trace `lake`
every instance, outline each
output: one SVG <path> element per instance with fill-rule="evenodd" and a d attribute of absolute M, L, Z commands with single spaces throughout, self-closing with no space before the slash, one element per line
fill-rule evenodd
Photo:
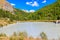
<path fill-rule="evenodd" d="M 11 36 L 14 32 L 18 32 L 16 33 L 24 31 L 22 32 L 26 31 L 28 34 L 28 36 L 39 37 L 39 36 L 41 32 L 45 32 L 47 34 L 48 38 L 56 38 L 60 37 L 60 24 L 56 24 L 52 22 L 18 22 L 14 24 L 11 24 L 7 26 L 0 28 L 0 33 L 5 33 L 9 36 Z"/>

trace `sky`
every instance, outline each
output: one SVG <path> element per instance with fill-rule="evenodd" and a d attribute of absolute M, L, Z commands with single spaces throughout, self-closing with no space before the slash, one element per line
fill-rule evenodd
<path fill-rule="evenodd" d="M 55 0 L 8 0 L 6 1 L 10 2 L 10 4 L 14 6 L 16 8 L 23 10 L 27 12 L 33 12 L 44 7 L 45 6 L 53 3 L 57 1 Z"/>

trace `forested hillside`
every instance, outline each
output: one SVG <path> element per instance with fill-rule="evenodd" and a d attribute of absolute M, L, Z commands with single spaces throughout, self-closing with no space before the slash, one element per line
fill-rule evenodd
<path fill-rule="evenodd" d="M 41 9 L 40 9 L 33 13 L 27 13 L 22 11 L 23 12 L 19 12 L 17 11 L 14 13 L 18 14 L 19 18 L 18 16 L 18 20 L 59 20 L 60 18 L 60 0 L 58 0 L 52 4 L 46 6 Z M 18 10 L 20 11 L 22 10 Z"/>
<path fill-rule="evenodd" d="M 35 12 L 39 14 L 41 14 L 39 15 L 43 18 L 41 19 L 53 20 L 59 20 L 60 18 L 60 0 L 58 0 L 54 3 L 44 7 L 41 9 Z"/>
<path fill-rule="evenodd" d="M 60 18 L 60 0 L 57 0 L 55 3 L 48 5 L 39 10 L 35 11 L 37 12 L 32 13 L 28 13 L 21 10 L 15 8 L 14 10 L 14 14 L 11 14 L 11 13 L 7 11 L 3 11 L 1 8 L 0 13 L 0 18 L 9 18 L 11 21 L 16 20 L 22 21 L 31 20 L 59 20 Z"/>
<path fill-rule="evenodd" d="M 40 9 L 33 13 L 32 12 L 28 13 L 23 11 L 19 9 L 14 8 L 14 14 L 10 13 L 12 12 L 2 10 L 1 8 L 0 11 L 0 22 L 1 20 L 6 21 L 9 23 L 15 21 L 27 21 L 34 20 L 32 21 L 39 20 L 59 20 L 60 18 L 60 0 L 58 0 L 54 3 L 46 6 L 41 9 Z M 0 24 L 2 23 L 1 21 Z M 4 22 L 4 23 L 5 23 L 6 22 Z"/>

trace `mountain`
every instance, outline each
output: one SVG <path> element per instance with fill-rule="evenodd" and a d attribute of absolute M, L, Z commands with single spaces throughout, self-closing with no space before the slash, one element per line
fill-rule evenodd
<path fill-rule="evenodd" d="M 29 21 L 34 20 L 32 21 L 36 20 L 40 20 L 38 21 L 43 20 L 60 20 L 60 0 L 57 0 L 55 3 L 48 5 L 40 9 L 33 13 L 29 12 L 31 13 L 28 13 L 16 8 L 14 8 L 14 14 L 11 13 L 11 12 L 1 9 L 0 10 L 0 24 L 4 22 L 4 24 L 8 24 L 9 23 L 15 21 Z M 3 20 L 3 21 L 2 22 L 2 20 Z M 6 22 L 7 22 L 8 23 L 6 23 Z"/>
<path fill-rule="evenodd" d="M 46 19 L 57 20 L 59 20 L 60 18 L 60 0 L 58 0 L 54 3 L 46 6 L 41 9 L 37 10 L 35 13 L 41 14 L 40 15 L 41 17 Z M 42 15 L 43 16 L 41 16 L 41 15 Z"/>

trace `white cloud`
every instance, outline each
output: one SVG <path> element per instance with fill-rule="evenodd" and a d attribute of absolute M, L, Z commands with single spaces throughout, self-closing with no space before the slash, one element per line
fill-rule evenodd
<path fill-rule="evenodd" d="M 12 6 L 15 6 L 15 4 L 11 3 Z"/>
<path fill-rule="evenodd" d="M 22 10 L 25 12 L 35 12 L 35 10 Z"/>
<path fill-rule="evenodd" d="M 31 3 L 27 2 L 26 2 L 27 5 Z"/>
<path fill-rule="evenodd" d="M 34 3 L 33 2 L 32 6 L 39 6 L 39 5 L 35 0 Z"/>
<path fill-rule="evenodd" d="M 45 0 L 41 3 L 46 3 L 46 0 Z"/>
<path fill-rule="evenodd" d="M 30 12 L 27 10 L 22 10 L 25 12 Z"/>
<path fill-rule="evenodd" d="M 34 7 L 34 6 L 38 7 L 39 5 L 37 1 L 33 1 L 35 2 L 26 2 L 26 4 Z"/>
<path fill-rule="evenodd" d="M 28 12 L 35 12 L 35 10 L 31 10 Z"/>
<path fill-rule="evenodd" d="M 26 2 L 27 5 L 29 5 L 33 2 Z"/>

